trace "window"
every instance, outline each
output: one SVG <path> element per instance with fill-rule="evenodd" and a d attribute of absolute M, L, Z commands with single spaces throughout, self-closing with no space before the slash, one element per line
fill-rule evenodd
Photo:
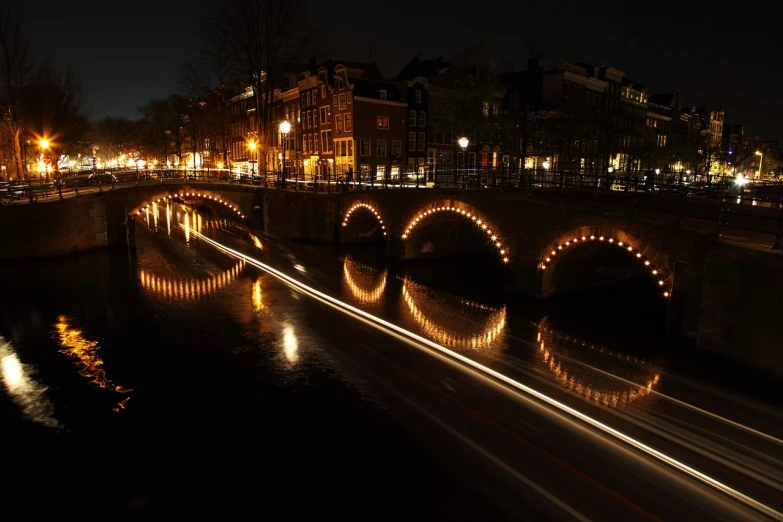
<path fill-rule="evenodd" d="M 349 133 L 352 129 L 352 117 L 350 113 L 348 113 L 344 115 L 344 119 L 345 131 Z"/>
<path fill-rule="evenodd" d="M 343 116 L 341 115 L 337 115 L 336 118 L 336 132 L 340 134 L 343 130 Z"/>
<path fill-rule="evenodd" d="M 353 140 L 348 140 L 347 143 L 348 149 L 348 153 L 346 154 L 350 157 L 353 157 Z"/>
<path fill-rule="evenodd" d="M 318 127 L 318 113 L 317 109 L 313 109 L 312 111 L 313 119 L 313 125 L 314 127 Z"/>
<path fill-rule="evenodd" d="M 337 95 L 333 95 L 333 100 L 332 105 L 336 107 L 337 107 L 338 103 L 338 99 Z"/>
<path fill-rule="evenodd" d="M 384 157 L 386 156 L 386 140 L 380 139 L 378 140 L 377 141 L 377 156 Z"/>
<path fill-rule="evenodd" d="M 317 90 L 313 90 L 312 92 L 312 96 L 311 101 L 313 105 L 315 105 L 317 104 L 318 96 Z"/>
<path fill-rule="evenodd" d="M 426 127 L 426 119 L 427 121 L 426 111 L 419 111 L 419 127 Z"/>
<path fill-rule="evenodd" d="M 303 140 L 303 144 L 304 154 L 308 154 L 309 153 L 308 142 L 305 135 L 305 137 Z"/>
<path fill-rule="evenodd" d="M 422 91 L 420 90 L 416 90 L 414 93 L 414 101 L 417 105 L 418 104 L 422 103 Z"/>
<path fill-rule="evenodd" d="M 338 78 L 337 80 L 336 78 L 336 87 L 339 91 L 340 90 L 343 88 L 343 80 L 342 78 Z"/>
<path fill-rule="evenodd" d="M 360 142 L 360 155 L 363 156 L 370 156 L 371 154 L 371 140 L 369 139 L 361 139 Z"/>
<path fill-rule="evenodd" d="M 391 153 L 392 157 L 399 157 L 401 154 L 401 141 L 397 140 L 392 140 L 391 145 Z"/>
<path fill-rule="evenodd" d="M 339 109 L 341 109 L 341 110 L 346 108 L 346 98 L 345 94 L 340 94 L 338 100 L 339 98 Z"/>
<path fill-rule="evenodd" d="M 416 127 L 417 123 L 417 112 L 414 110 L 410 110 L 409 113 L 409 126 L 412 127 Z"/>
<path fill-rule="evenodd" d="M 311 103 L 311 96 L 310 92 L 307 92 L 306 95 L 306 104 L 308 107 Z"/>
<path fill-rule="evenodd" d="M 311 152 L 314 152 L 313 140 L 313 136 L 314 135 L 310 134 L 308 136 L 308 147 Z"/>
<path fill-rule="evenodd" d="M 302 93 L 301 98 L 301 106 L 306 106 L 306 98 L 305 93 Z"/>
<path fill-rule="evenodd" d="M 416 132 L 409 132 L 408 135 L 408 150 L 413 153 L 416 149 Z"/>
<path fill-rule="evenodd" d="M 419 132 L 418 135 L 418 150 L 421 151 L 425 151 L 426 149 L 426 133 L 424 132 Z"/>
<path fill-rule="evenodd" d="M 483 102 L 483 108 L 482 112 L 485 117 L 489 116 L 490 112 L 490 106 L 489 102 Z"/>
<path fill-rule="evenodd" d="M 331 108 L 328 106 L 324 107 L 320 107 L 320 118 L 321 124 L 330 123 L 331 123 Z"/>
<path fill-rule="evenodd" d="M 377 116 L 377 128 L 379 129 L 388 130 L 389 128 L 389 117 L 385 116 Z"/>
<path fill-rule="evenodd" d="M 332 151 L 332 130 L 326 130 L 321 132 L 321 149 L 323 153 L 328 153 Z"/>
<path fill-rule="evenodd" d="M 321 98 L 326 99 L 326 87 L 325 85 L 321 85 Z"/>
<path fill-rule="evenodd" d="M 352 94 L 351 92 L 347 92 L 346 95 L 348 105 L 352 103 Z"/>
<path fill-rule="evenodd" d="M 319 142 L 318 135 L 317 133 L 313 135 L 313 152 L 317 154 L 319 151 Z"/>
<path fill-rule="evenodd" d="M 378 93 L 378 98 L 381 100 L 386 100 L 387 98 L 387 91 L 385 90 L 379 90 Z"/>
<path fill-rule="evenodd" d="M 313 117 L 313 111 L 307 111 L 307 124 L 308 128 L 312 128 L 313 124 L 313 120 L 312 115 Z"/>

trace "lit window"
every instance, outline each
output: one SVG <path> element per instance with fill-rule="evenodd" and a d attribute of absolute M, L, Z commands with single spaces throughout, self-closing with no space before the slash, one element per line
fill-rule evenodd
<path fill-rule="evenodd" d="M 388 130 L 389 128 L 389 117 L 385 116 L 377 116 L 377 128 L 379 129 Z"/>

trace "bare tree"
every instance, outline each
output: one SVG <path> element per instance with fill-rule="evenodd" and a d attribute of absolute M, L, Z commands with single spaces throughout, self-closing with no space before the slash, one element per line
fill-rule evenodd
<path fill-rule="evenodd" d="M 207 32 L 210 44 L 218 53 L 225 55 L 225 63 L 237 78 L 249 82 L 253 87 L 256 117 L 253 122 L 256 129 L 259 157 L 266 157 L 273 135 L 271 112 L 274 90 L 278 87 L 283 64 L 295 58 L 310 35 L 304 20 L 305 0 L 222 0 L 215 14 L 207 23 Z"/>
<path fill-rule="evenodd" d="M 9 10 L 0 5 L 0 97 L 3 113 L 2 124 L 10 134 L 12 143 L 14 168 L 18 179 L 22 179 L 24 175 L 24 163 L 22 157 L 21 145 L 24 122 L 22 91 L 29 79 L 31 72 L 31 66 L 28 54 L 28 45 L 23 35 L 18 21 L 14 20 Z"/>

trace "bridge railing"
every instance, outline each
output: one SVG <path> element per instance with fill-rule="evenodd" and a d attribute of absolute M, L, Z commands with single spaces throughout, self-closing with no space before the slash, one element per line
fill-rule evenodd
<path fill-rule="evenodd" d="M 33 202 L 43 198 L 60 198 L 83 191 L 99 191 L 134 185 L 178 181 L 243 184 L 294 191 L 337 192 L 422 189 L 427 190 L 505 192 L 511 191 L 531 197 L 592 206 L 613 207 L 622 212 L 675 216 L 678 225 L 687 222 L 712 223 L 719 237 L 732 229 L 756 236 L 775 236 L 773 248 L 783 249 L 783 183 L 775 180 L 747 180 L 714 176 L 704 181 L 687 180 L 681 174 L 627 173 L 607 173 L 602 175 L 535 169 L 516 170 L 506 167 L 447 166 L 403 166 L 384 169 L 383 174 L 371 174 L 366 170 L 354 173 L 332 174 L 302 174 L 293 170 L 240 172 L 229 169 L 120 169 L 91 172 L 62 173 L 54 178 L 0 183 L 0 202 Z M 761 237 L 757 242 L 766 243 Z"/>

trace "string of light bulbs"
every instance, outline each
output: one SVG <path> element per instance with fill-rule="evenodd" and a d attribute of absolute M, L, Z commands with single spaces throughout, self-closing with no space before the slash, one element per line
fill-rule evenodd
<path fill-rule="evenodd" d="M 591 235 L 587 236 L 575 237 L 563 243 L 551 248 L 545 255 L 539 264 L 539 269 L 545 271 L 552 262 L 555 257 L 571 247 L 581 244 L 592 243 L 601 243 L 615 246 L 630 254 L 641 263 L 643 264 L 645 268 L 656 280 L 658 285 L 663 291 L 663 297 L 668 298 L 671 294 L 671 286 L 666 284 L 669 278 L 665 273 L 665 269 L 655 267 L 639 248 L 636 248 L 627 241 L 624 241 L 610 237 Z"/>
<path fill-rule="evenodd" d="M 485 233 L 499 253 L 503 262 L 508 263 L 510 259 L 508 248 L 503 245 L 498 236 L 487 222 L 471 211 L 451 206 L 436 206 L 421 211 L 408 223 L 402 236 L 403 241 L 408 239 L 413 231 L 421 221 L 434 214 L 441 212 L 451 212 L 465 217 L 473 222 L 481 231 Z"/>

